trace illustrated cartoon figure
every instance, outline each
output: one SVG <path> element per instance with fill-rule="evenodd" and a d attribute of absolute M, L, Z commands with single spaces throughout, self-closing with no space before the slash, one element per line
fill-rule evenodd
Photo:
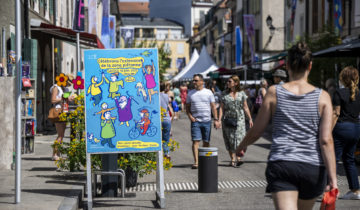
<path fill-rule="evenodd" d="M 123 125 L 125 121 L 126 123 L 126 124 L 129 128 L 129 122 L 133 117 L 132 113 L 131 108 L 132 97 L 121 96 L 120 98 L 115 98 L 116 107 L 118 108 L 118 113 L 119 117 L 120 125 Z"/>
<path fill-rule="evenodd" d="M 115 148 L 115 146 L 112 142 L 112 138 L 115 137 L 116 134 L 114 126 L 114 122 L 116 118 L 117 117 L 111 117 L 111 115 L 110 111 L 106 111 L 104 115 L 105 115 L 105 119 L 103 120 L 101 120 L 101 136 L 102 140 L 101 141 L 101 145 L 103 145 L 108 144 L 110 148 Z"/>
<path fill-rule="evenodd" d="M 102 79 L 98 84 L 97 81 L 97 77 L 93 76 L 91 78 L 91 84 L 88 89 L 87 91 L 87 95 L 90 94 L 92 96 L 90 100 L 92 100 L 94 101 L 93 105 L 95 106 L 99 104 L 102 99 L 102 91 L 100 87 L 104 80 L 104 74 L 102 74 Z"/>
<path fill-rule="evenodd" d="M 145 51 L 144 52 L 139 55 L 142 55 L 148 57 L 153 54 L 152 53 L 152 52 L 147 50 Z"/>
<path fill-rule="evenodd" d="M 157 128 L 153 125 L 151 120 L 153 115 L 158 113 L 156 112 L 158 111 L 154 110 L 150 113 L 149 114 L 149 110 L 151 110 L 151 108 L 143 107 L 139 109 L 138 110 L 141 118 L 139 121 L 135 120 L 135 125 L 134 127 L 130 129 L 128 134 L 131 139 L 135 139 L 139 137 L 141 135 L 140 134 L 144 136 L 145 134 L 150 137 L 151 137 L 155 136 L 157 132 Z"/>
<path fill-rule="evenodd" d="M 144 131 L 140 134 L 142 135 L 145 135 L 151 122 L 149 118 L 150 118 L 150 115 L 148 110 L 146 109 L 142 109 L 139 114 L 140 114 L 141 118 L 141 119 L 138 124 L 142 126 L 139 127 Z"/>
<path fill-rule="evenodd" d="M 144 86 L 143 88 L 143 84 L 140 82 L 138 82 L 135 87 L 137 90 L 137 96 L 141 96 L 140 95 L 143 97 L 143 101 L 146 102 L 147 98 L 147 96 Z"/>
<path fill-rule="evenodd" d="M 108 111 L 110 111 L 116 108 L 117 107 L 108 108 L 108 104 L 105 102 L 101 104 L 101 106 L 102 110 L 94 114 L 94 115 L 101 114 L 101 120 L 105 120 L 105 118 L 104 113 Z"/>
<path fill-rule="evenodd" d="M 116 97 L 121 95 L 119 92 L 118 94 L 119 86 L 121 86 L 121 88 L 124 88 L 124 84 L 123 80 L 121 80 L 117 81 L 118 77 L 117 75 L 113 74 L 112 74 L 110 78 L 111 80 L 110 82 L 105 76 L 104 78 L 106 83 L 110 84 L 109 87 L 109 93 L 108 97 L 114 99 Z"/>
<path fill-rule="evenodd" d="M 91 133 L 90 135 L 88 132 L 87 136 L 87 140 L 91 143 L 93 144 L 94 140 L 93 142 L 94 138 L 94 135 Z"/>
<path fill-rule="evenodd" d="M 146 65 L 145 68 L 143 66 L 143 73 L 145 77 L 146 83 L 146 87 L 148 90 L 149 101 L 151 104 L 151 99 L 154 94 L 158 93 L 158 91 L 154 91 L 155 86 L 156 88 L 155 77 L 155 68 L 153 60 L 151 60 L 152 64 L 153 65 Z"/>
<path fill-rule="evenodd" d="M 100 140 L 95 137 L 94 137 L 93 133 L 89 134 L 88 132 L 87 137 L 88 141 L 93 144 L 95 144 L 99 142 Z"/>

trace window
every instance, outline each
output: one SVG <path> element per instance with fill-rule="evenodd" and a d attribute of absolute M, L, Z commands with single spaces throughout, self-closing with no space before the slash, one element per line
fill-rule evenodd
<path fill-rule="evenodd" d="M 171 30 L 170 35 L 170 39 L 181 39 L 182 37 L 182 31 L 178 29 L 173 29 L 175 30 Z"/>
<path fill-rule="evenodd" d="M 156 35 L 156 39 L 163 40 L 163 39 L 167 39 L 168 37 L 168 29 L 157 29 Z"/>
<path fill-rule="evenodd" d="M 164 51 L 166 52 L 170 52 L 171 54 L 171 47 L 169 43 L 165 43 L 164 46 Z"/>
<path fill-rule="evenodd" d="M 143 38 L 154 38 L 155 37 L 154 33 L 154 29 L 150 28 L 144 28 L 143 31 Z"/>
<path fill-rule="evenodd" d="M 182 43 L 178 43 L 177 46 L 177 54 L 184 54 L 184 44 Z"/>
<path fill-rule="evenodd" d="M 134 37 L 136 38 L 140 38 L 140 29 L 139 28 L 135 28 Z"/>

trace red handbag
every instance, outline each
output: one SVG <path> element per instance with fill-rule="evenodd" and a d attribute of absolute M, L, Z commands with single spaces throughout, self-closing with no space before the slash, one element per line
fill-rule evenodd
<path fill-rule="evenodd" d="M 335 205 L 338 193 L 338 189 L 336 188 L 324 193 L 321 205 L 320 210 L 335 210 Z"/>

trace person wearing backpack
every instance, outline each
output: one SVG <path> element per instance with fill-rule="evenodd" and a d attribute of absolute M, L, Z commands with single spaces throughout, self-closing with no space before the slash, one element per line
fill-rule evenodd
<path fill-rule="evenodd" d="M 257 112 L 261 106 L 264 98 L 266 94 L 267 90 L 268 84 L 266 80 L 267 79 L 262 79 L 260 83 L 260 87 L 261 86 L 258 91 L 257 96 L 255 100 L 254 109 L 256 110 L 253 110 L 256 114 Z"/>

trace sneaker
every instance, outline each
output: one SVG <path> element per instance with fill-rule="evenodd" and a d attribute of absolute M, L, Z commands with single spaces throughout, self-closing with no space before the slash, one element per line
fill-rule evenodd
<path fill-rule="evenodd" d="M 340 199 L 349 200 L 360 200 L 360 194 L 355 193 L 351 191 L 348 192 L 344 195 L 340 197 Z"/>

